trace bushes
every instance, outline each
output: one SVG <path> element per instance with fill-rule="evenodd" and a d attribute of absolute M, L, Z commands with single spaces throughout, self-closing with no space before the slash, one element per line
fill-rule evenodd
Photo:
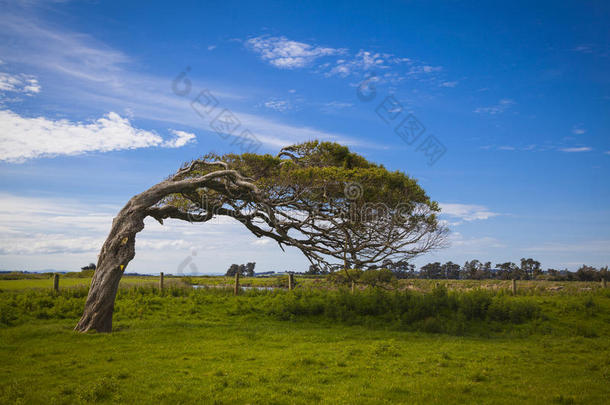
<path fill-rule="evenodd" d="M 396 276 L 389 269 L 371 269 L 364 271 L 357 269 L 350 269 L 346 271 L 344 270 L 339 270 L 328 275 L 327 275 L 326 279 L 331 282 L 338 285 L 347 285 L 354 281 L 360 284 L 371 286 L 385 285 L 396 281 Z"/>
<path fill-rule="evenodd" d="M 450 293 L 441 285 L 430 294 L 421 294 L 408 291 L 398 292 L 390 292 L 379 289 L 370 289 L 354 294 L 347 290 L 331 291 L 307 290 L 296 291 L 287 294 L 281 293 L 257 294 L 255 306 L 259 312 L 284 320 L 300 317 L 314 317 L 355 324 L 368 324 L 391 325 L 401 329 L 459 333 L 467 328 L 466 323 L 474 321 L 483 322 L 497 322 L 517 324 L 536 318 L 540 312 L 538 307 L 533 301 L 514 298 L 481 290 L 463 293 Z"/>
<path fill-rule="evenodd" d="M 278 290 L 271 291 L 255 290 L 243 291 L 239 297 L 233 297 L 231 290 L 218 288 L 200 289 L 169 287 L 161 295 L 157 288 L 138 286 L 119 290 L 115 307 L 115 321 L 123 321 L 153 317 L 178 317 L 183 320 L 190 318 L 198 319 L 208 314 L 219 316 L 270 316 L 280 320 L 313 319 L 407 330 L 461 334 L 483 323 L 495 323 L 500 330 L 513 324 L 519 324 L 538 318 L 541 312 L 533 297 L 514 297 L 485 290 L 475 290 L 467 292 L 448 291 L 440 285 L 427 294 L 409 291 L 388 291 L 377 288 L 370 288 L 352 294 L 347 288 L 333 291 L 300 289 L 292 291 Z M 34 319 L 78 319 L 82 312 L 87 293 L 87 288 L 73 288 L 54 293 L 50 291 L 35 290 L 19 293 L 0 293 L 0 325 L 14 325 Z M 594 305 L 586 300 L 580 308 Z"/>

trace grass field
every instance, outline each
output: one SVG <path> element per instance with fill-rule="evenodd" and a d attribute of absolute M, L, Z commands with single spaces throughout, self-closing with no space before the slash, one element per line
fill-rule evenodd
<path fill-rule="evenodd" d="M 38 279 L 2 280 L 0 280 L 0 291 L 7 290 L 49 289 L 51 289 L 53 285 L 53 278 L 40 278 Z M 121 279 L 121 286 L 148 285 L 158 285 L 158 277 L 148 277 L 126 276 Z M 60 288 L 89 287 L 92 278 L 78 278 L 60 277 Z"/>
<path fill-rule="evenodd" d="M 41 285 L 24 285 L 25 280 L 4 281 L 0 287 L 0 403 L 299 403 L 513 403 L 603 404 L 610 398 L 610 293 L 595 284 L 567 284 L 563 289 L 550 291 L 547 284 L 534 284 L 514 298 L 502 288 L 471 289 L 488 282 L 463 282 L 458 289 L 449 291 L 426 280 L 409 280 L 413 288 L 400 292 L 331 290 L 302 288 L 292 291 L 248 291 L 235 298 L 228 290 L 217 288 L 195 290 L 175 285 L 162 293 L 147 285 L 124 284 L 116 302 L 115 321 L 113 334 L 79 334 L 71 331 L 81 313 L 87 290 L 83 287 L 63 288 L 58 295 Z"/>

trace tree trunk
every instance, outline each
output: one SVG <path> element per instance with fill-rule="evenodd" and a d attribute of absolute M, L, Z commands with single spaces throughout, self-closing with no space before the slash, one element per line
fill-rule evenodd
<path fill-rule="evenodd" d="M 226 164 L 219 162 L 208 163 L 195 160 L 191 165 L 181 169 L 172 177 L 131 198 L 114 219 L 110 232 L 100 252 L 96 269 L 94 273 L 82 317 L 74 329 L 83 333 L 92 330 L 99 332 L 111 332 L 114 304 L 120 280 L 128 264 L 135 256 L 135 238 L 137 233 L 144 229 L 144 219 L 150 215 L 162 224 L 164 219 L 169 217 L 192 222 L 205 222 L 213 216 L 192 217 L 186 212 L 171 206 L 153 207 L 166 196 L 177 193 L 194 193 L 199 188 L 211 186 L 229 192 L 242 193 L 256 191 L 256 187 L 242 178 L 240 174 L 233 170 L 218 170 L 193 178 L 182 178 L 198 165 L 220 165 L 226 169 Z"/>
<path fill-rule="evenodd" d="M 135 256 L 135 235 L 144 228 L 145 211 L 151 202 L 144 198 L 146 193 L 142 193 L 130 200 L 113 221 L 112 228 L 100 252 L 96 269 L 93 276 L 83 315 L 74 330 L 82 332 L 93 330 L 100 332 L 112 332 L 112 319 L 115 300 L 120 280 L 128 264 Z"/>

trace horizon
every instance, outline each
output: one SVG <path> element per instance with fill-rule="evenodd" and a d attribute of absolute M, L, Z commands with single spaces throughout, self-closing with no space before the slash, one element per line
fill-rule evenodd
<path fill-rule="evenodd" d="M 8 2 L 0 19 L 0 268 L 77 269 L 95 260 L 117 211 L 132 197 L 174 173 L 182 163 L 208 153 L 278 153 L 283 146 L 315 139 L 341 143 L 373 162 L 412 176 L 442 209 L 440 218 L 450 227 L 450 247 L 422 255 L 412 262 L 418 267 L 431 262 L 478 260 L 495 264 L 532 257 L 545 268 L 575 271 L 584 264 L 599 268 L 610 265 L 610 79 L 610 4 L 563 2 L 436 6 L 422 1 L 406 2 L 277 5 L 265 2 L 253 5 L 230 2 L 202 6 L 195 2 L 177 10 L 173 4 L 141 3 L 37 2 Z M 261 268 L 307 269 L 309 261 L 295 248 L 280 249 L 271 239 L 256 238 L 233 219 L 220 218 L 201 225 L 169 220 L 162 226 L 148 217 L 145 230 L 137 235 L 136 256 L 125 272 L 142 274 L 179 273 L 181 268 L 201 274 L 217 274 L 231 264 L 253 261 Z M 221 130 L 203 109 L 213 104 L 236 119 L 237 127 Z"/>

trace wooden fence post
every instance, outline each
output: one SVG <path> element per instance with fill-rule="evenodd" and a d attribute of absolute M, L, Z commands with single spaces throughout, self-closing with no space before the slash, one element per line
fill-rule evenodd
<path fill-rule="evenodd" d="M 234 296 L 235 295 L 237 296 L 239 293 L 239 288 L 240 290 L 239 283 L 240 274 L 238 270 L 235 275 Z"/>
<path fill-rule="evenodd" d="M 59 274 L 55 273 L 53 276 L 53 289 L 55 292 L 59 292 Z"/>
<path fill-rule="evenodd" d="M 602 288 L 607 288 L 607 282 L 605 278 L 603 276 L 601 280 Z"/>
<path fill-rule="evenodd" d="M 351 293 L 354 294 L 355 290 L 355 282 L 353 279 L 351 282 Z"/>
<path fill-rule="evenodd" d="M 288 284 L 289 290 L 293 290 L 294 288 L 294 275 L 293 273 L 289 273 L 288 276 Z"/>
<path fill-rule="evenodd" d="M 516 279 L 512 279 L 512 294 L 515 295 L 517 294 L 517 286 Z"/>
<path fill-rule="evenodd" d="M 160 272 L 159 287 L 159 289 L 162 293 L 164 289 L 164 273 L 162 272 Z"/>

